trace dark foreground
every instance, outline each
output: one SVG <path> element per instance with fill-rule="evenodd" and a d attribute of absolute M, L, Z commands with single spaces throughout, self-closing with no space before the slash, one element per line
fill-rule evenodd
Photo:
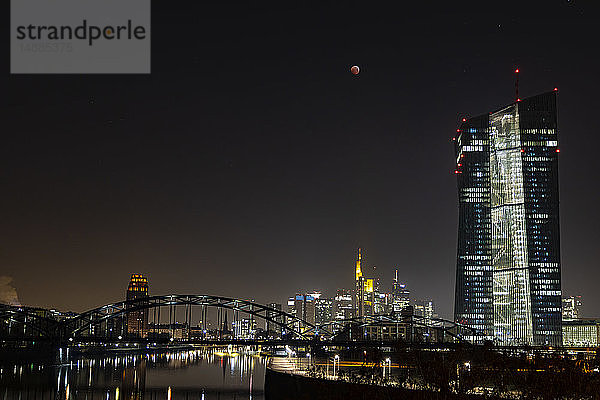
<path fill-rule="evenodd" d="M 484 396 L 472 395 L 460 395 L 449 393 L 445 394 L 437 392 L 361 384 L 334 381 L 289 374 L 275 371 L 267 368 L 265 378 L 265 400 L 384 400 L 395 399 L 418 400 L 457 399 L 476 399 L 481 400 Z M 486 399 L 494 399 L 494 397 L 486 397 Z"/>

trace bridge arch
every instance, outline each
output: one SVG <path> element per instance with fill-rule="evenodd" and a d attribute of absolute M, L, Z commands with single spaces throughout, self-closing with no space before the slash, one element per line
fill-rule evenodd
<path fill-rule="evenodd" d="M 16 306 L 0 304 L 0 337 L 13 337 L 18 338 L 27 336 L 45 338 L 52 338 L 57 326 L 60 323 L 56 320 L 40 314 L 48 312 L 47 310 L 34 308 Z M 13 333 L 17 328 L 22 331 L 17 335 Z"/>
<path fill-rule="evenodd" d="M 472 343 L 474 338 L 479 338 L 483 339 L 483 335 L 477 330 L 471 327 L 437 317 L 433 318 L 413 315 L 409 316 L 402 316 L 393 313 L 389 314 L 384 314 L 351 318 L 347 319 L 329 322 L 318 326 L 322 329 L 326 327 L 330 329 L 335 328 L 342 329 L 349 324 L 355 324 L 360 328 L 364 328 L 386 324 L 397 324 L 408 325 L 411 329 L 416 328 L 421 328 L 440 332 L 444 335 L 447 335 L 459 342 L 467 342 Z"/>
<path fill-rule="evenodd" d="M 120 318 L 124 320 L 129 313 L 143 311 L 165 307 L 169 307 L 169 313 L 176 313 L 176 310 L 170 311 L 178 306 L 192 307 L 197 306 L 237 311 L 244 313 L 263 320 L 280 327 L 285 332 L 301 339 L 310 339 L 319 334 L 330 335 L 327 329 L 320 329 L 315 325 L 293 315 L 252 301 L 220 296 L 204 295 L 186 295 L 170 294 L 172 295 L 153 296 L 109 304 L 82 313 L 71 319 L 65 321 L 60 327 L 60 334 L 64 339 L 94 336 L 93 331 L 102 324 Z"/>

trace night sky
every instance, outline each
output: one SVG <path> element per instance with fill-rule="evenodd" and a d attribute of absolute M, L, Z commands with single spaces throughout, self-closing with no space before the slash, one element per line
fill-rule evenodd
<path fill-rule="evenodd" d="M 452 138 L 461 117 L 489 112 L 514 101 L 514 68 L 519 67 L 521 98 L 559 88 L 559 119 L 562 270 L 564 295 L 583 294 L 586 316 L 600 316 L 599 265 L 600 219 L 598 175 L 600 168 L 598 12 L 589 1 L 476 2 L 416 2 L 396 8 L 365 1 L 343 2 L 254 2 L 154 1 L 152 12 L 152 75 L 87 75 L 27 76 L 9 75 L 9 2 L 2 2 L 4 39 L 1 79 L 0 212 L 0 275 L 12 278 L 22 304 L 78 311 L 123 299 L 131 272 L 148 275 L 151 294 L 185 293 L 225 295 L 281 302 L 298 291 L 321 290 L 331 296 L 337 288 L 353 286 L 355 248 L 363 247 L 367 266 L 376 265 L 385 290 L 390 288 L 395 267 L 416 298 L 433 298 L 441 316 L 452 317 L 458 212 Z M 348 69 L 355 64 L 362 68 L 356 77 Z"/>

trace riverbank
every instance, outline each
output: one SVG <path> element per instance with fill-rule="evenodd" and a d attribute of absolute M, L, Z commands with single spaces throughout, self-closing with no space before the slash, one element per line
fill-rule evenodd
<path fill-rule="evenodd" d="M 359 384 L 322 379 L 275 371 L 267 367 L 265 374 L 265 400 L 387 400 L 391 399 L 418 400 L 464 399 L 475 400 L 481 400 L 483 396 L 469 395 L 443 394 L 439 392 L 416 390 L 386 386 Z"/>

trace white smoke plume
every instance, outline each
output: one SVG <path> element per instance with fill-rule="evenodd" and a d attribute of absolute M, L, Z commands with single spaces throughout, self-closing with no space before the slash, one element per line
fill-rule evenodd
<path fill-rule="evenodd" d="M 8 276 L 0 276 L 0 303 L 12 305 L 20 305 L 15 287 L 12 284 L 13 278 Z"/>

